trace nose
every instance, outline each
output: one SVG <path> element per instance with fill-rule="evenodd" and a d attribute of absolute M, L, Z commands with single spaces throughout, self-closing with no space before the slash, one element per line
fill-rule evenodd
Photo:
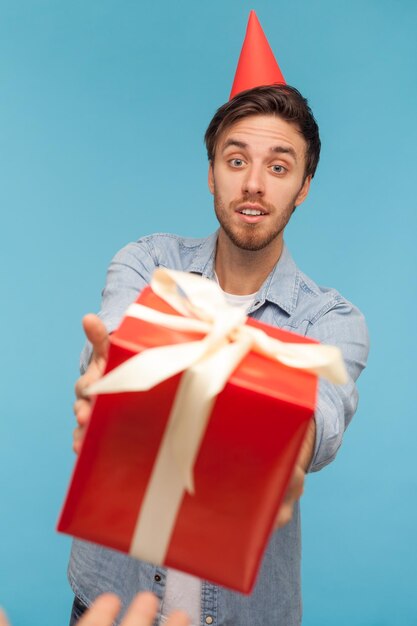
<path fill-rule="evenodd" d="M 246 170 L 244 178 L 242 182 L 242 190 L 245 195 L 251 195 L 260 196 L 264 195 L 265 190 L 264 177 L 264 173 L 261 167 L 255 164 L 251 164 Z"/>

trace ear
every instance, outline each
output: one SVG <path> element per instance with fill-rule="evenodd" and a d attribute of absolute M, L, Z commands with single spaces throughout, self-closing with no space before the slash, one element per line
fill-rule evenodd
<path fill-rule="evenodd" d="M 305 178 L 305 179 L 303 184 L 296 198 L 295 203 L 294 203 L 296 207 L 300 205 L 306 198 L 309 192 L 311 180 L 311 175 L 310 175 Z"/>
<path fill-rule="evenodd" d="M 209 162 L 208 177 L 208 186 L 211 193 L 214 194 L 214 181 L 213 162 L 211 161 Z"/>

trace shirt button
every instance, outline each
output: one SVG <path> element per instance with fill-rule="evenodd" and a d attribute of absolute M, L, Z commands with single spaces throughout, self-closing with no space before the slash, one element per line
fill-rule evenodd
<path fill-rule="evenodd" d="M 161 576 L 158 574 L 157 573 L 154 577 L 154 579 L 156 582 L 160 582 L 161 580 Z"/>
<path fill-rule="evenodd" d="M 205 619 L 206 624 L 212 624 L 213 622 L 213 617 L 209 615 Z"/>

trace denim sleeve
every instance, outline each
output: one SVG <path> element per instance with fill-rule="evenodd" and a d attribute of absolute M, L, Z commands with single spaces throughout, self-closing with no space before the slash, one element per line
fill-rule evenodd
<path fill-rule="evenodd" d="M 104 323 L 109 333 L 113 332 L 118 326 L 128 306 L 136 299 L 138 295 L 149 282 L 156 264 L 150 244 L 147 240 L 143 239 L 135 243 L 130 243 L 118 252 L 110 263 L 107 273 L 105 286 L 102 292 L 101 308 L 98 314 Z M 80 372 L 84 373 L 90 360 L 92 350 L 90 342 L 86 342 L 80 357 Z"/>
<path fill-rule="evenodd" d="M 369 348 L 368 332 L 364 318 L 360 311 L 348 302 L 341 301 L 312 323 L 309 329 L 308 336 L 316 339 L 322 342 L 340 347 L 344 358 L 349 378 L 346 385 L 335 385 L 321 378 L 319 383 L 318 398 L 315 416 L 316 424 L 316 439 L 313 459 L 309 471 L 318 471 L 334 459 L 341 444 L 344 432 L 351 420 L 356 410 L 358 402 L 358 393 L 355 382 L 366 364 Z"/>

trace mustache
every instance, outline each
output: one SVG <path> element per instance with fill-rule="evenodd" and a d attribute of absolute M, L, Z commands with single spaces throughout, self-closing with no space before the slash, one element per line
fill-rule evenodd
<path fill-rule="evenodd" d="M 238 209 L 241 205 L 245 205 L 247 203 L 252 204 L 256 204 L 267 212 L 273 211 L 275 207 L 271 204 L 264 201 L 255 195 L 245 195 L 238 199 L 234 200 L 230 202 L 230 206 L 233 210 Z"/>

